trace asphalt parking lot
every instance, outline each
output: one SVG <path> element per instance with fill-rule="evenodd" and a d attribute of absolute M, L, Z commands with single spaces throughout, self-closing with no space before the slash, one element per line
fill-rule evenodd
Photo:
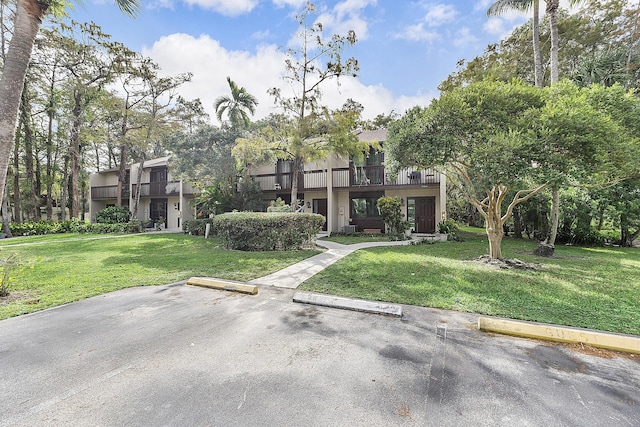
<path fill-rule="evenodd" d="M 294 290 L 262 287 L 256 296 L 181 285 L 127 289 L 34 314 L 0 321 L 0 426 L 473 426 L 640 426 L 640 357 L 604 357 L 559 345 L 481 333 L 475 327 L 476 315 L 403 305 L 403 319 L 293 303 Z"/>

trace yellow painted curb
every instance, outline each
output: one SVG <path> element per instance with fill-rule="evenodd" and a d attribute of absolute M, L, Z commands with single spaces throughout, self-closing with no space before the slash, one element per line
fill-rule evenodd
<path fill-rule="evenodd" d="M 192 277 L 186 281 L 188 285 L 194 285 L 213 289 L 239 292 L 254 295 L 258 293 L 258 287 L 254 285 L 250 285 L 233 282 L 220 279 L 199 277 Z"/>
<path fill-rule="evenodd" d="M 590 345 L 596 347 L 619 351 L 640 354 L 640 337 L 595 331 L 591 330 L 556 326 L 552 325 L 502 319 L 480 317 L 478 320 L 478 326 L 480 330 L 510 335 L 554 341 L 570 343 L 581 343 Z"/>

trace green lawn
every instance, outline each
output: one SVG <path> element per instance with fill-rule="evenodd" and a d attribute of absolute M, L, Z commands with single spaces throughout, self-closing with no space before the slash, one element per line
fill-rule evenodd
<path fill-rule="evenodd" d="M 398 247 L 381 247 L 357 251 L 305 282 L 301 289 L 360 298 L 465 311 L 491 315 L 640 335 L 640 249 L 559 247 L 553 260 L 532 256 L 536 243 L 509 239 L 503 241 L 503 255 L 542 266 L 536 271 L 502 270 L 489 268 L 472 261 L 489 250 L 481 230 L 465 229 L 461 234 L 466 241 Z M 195 276 L 209 276 L 244 281 L 268 274 L 317 253 L 313 251 L 291 252 L 243 252 L 222 250 L 220 240 L 177 234 L 144 234 L 117 238 L 100 238 L 86 235 L 46 236 L 0 240 L 0 261 L 15 253 L 22 264 L 12 279 L 11 300 L 0 299 L 0 319 L 35 311 L 131 286 L 167 284 Z M 343 243 L 358 243 L 357 239 Z"/>
<path fill-rule="evenodd" d="M 479 233 L 462 232 L 465 241 L 403 247 L 381 247 L 357 251 L 305 282 L 301 288 L 311 291 L 375 300 L 464 311 L 497 316 L 640 335 L 640 249 L 588 248 L 557 246 L 555 259 L 547 259 L 533 256 L 532 252 L 536 245 L 532 242 L 507 239 L 503 240 L 503 253 L 506 258 L 517 258 L 525 262 L 541 264 L 541 268 L 535 271 L 505 270 L 493 269 L 471 261 L 488 252 L 487 238 Z"/>
<path fill-rule="evenodd" d="M 142 234 L 112 238 L 108 236 L 66 235 L 36 236 L 32 237 L 0 240 L 0 261 L 15 253 L 21 263 L 12 278 L 10 301 L 0 299 L 0 319 L 36 311 L 104 293 L 133 286 L 168 284 L 195 276 L 208 276 L 245 281 L 271 273 L 317 253 L 316 251 L 280 252 L 243 252 L 222 250 L 220 240 L 178 234 Z"/>

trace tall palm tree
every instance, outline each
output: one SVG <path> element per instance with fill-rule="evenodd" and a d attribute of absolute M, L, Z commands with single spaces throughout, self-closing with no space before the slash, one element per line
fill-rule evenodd
<path fill-rule="evenodd" d="M 539 12 L 539 0 L 496 0 L 489 8 L 487 11 L 487 16 L 494 16 L 503 14 L 505 11 L 515 9 L 515 10 L 526 11 L 532 8 L 533 10 L 532 27 L 533 39 L 534 66 L 534 81 L 536 86 L 542 87 L 543 83 L 542 58 L 540 45 Z"/>
<path fill-rule="evenodd" d="M 18 113 L 26 74 L 34 43 L 44 16 L 49 12 L 59 12 L 63 9 L 66 2 L 59 0 L 17 0 L 14 22 L 13 33 L 5 59 L 3 72 L 0 78 L 0 200 L 3 200 L 10 155 L 13 150 Z M 124 13 L 131 16 L 135 15 L 139 8 L 139 0 L 115 0 L 117 4 Z"/>
<path fill-rule="evenodd" d="M 218 120 L 223 121 L 223 115 L 226 114 L 232 126 L 237 127 L 241 126 L 248 129 L 250 123 L 249 114 L 253 115 L 258 102 L 254 96 L 248 93 L 244 87 L 240 87 L 227 76 L 227 81 L 231 90 L 231 96 L 224 95 L 217 98 L 214 103 L 214 106 Z"/>

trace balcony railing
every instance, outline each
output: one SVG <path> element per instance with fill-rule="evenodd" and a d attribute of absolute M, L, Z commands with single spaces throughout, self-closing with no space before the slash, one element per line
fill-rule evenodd
<path fill-rule="evenodd" d="M 141 186 L 141 197 L 156 197 L 179 196 L 180 192 L 180 181 L 175 182 L 164 182 L 142 183 Z M 105 200 L 116 199 L 117 191 L 117 186 L 100 186 L 100 187 L 91 187 L 91 194 L 92 200 Z M 183 184 L 183 195 L 192 195 L 196 193 L 196 190 L 188 184 Z M 122 199 L 128 199 L 130 195 L 128 187 L 122 190 Z M 132 194 L 135 194 L 136 188 L 135 183 L 132 187 Z"/>
<path fill-rule="evenodd" d="M 102 200 L 117 199 L 117 186 L 102 186 L 98 187 L 91 187 L 91 196 L 92 200 Z M 122 199 L 129 199 L 129 191 L 128 186 L 122 189 Z"/>
<path fill-rule="evenodd" d="M 364 166 L 362 167 L 332 169 L 333 188 L 349 188 L 378 187 L 382 186 L 392 187 L 439 185 L 440 180 L 439 173 L 426 169 L 419 170 L 413 169 L 403 169 L 393 176 L 386 172 L 384 166 Z M 255 181 L 259 183 L 263 191 L 291 190 L 291 174 L 266 174 L 254 176 Z M 299 184 L 299 191 L 327 188 L 327 172 L 322 170 L 315 171 L 305 171 L 303 178 Z"/>

